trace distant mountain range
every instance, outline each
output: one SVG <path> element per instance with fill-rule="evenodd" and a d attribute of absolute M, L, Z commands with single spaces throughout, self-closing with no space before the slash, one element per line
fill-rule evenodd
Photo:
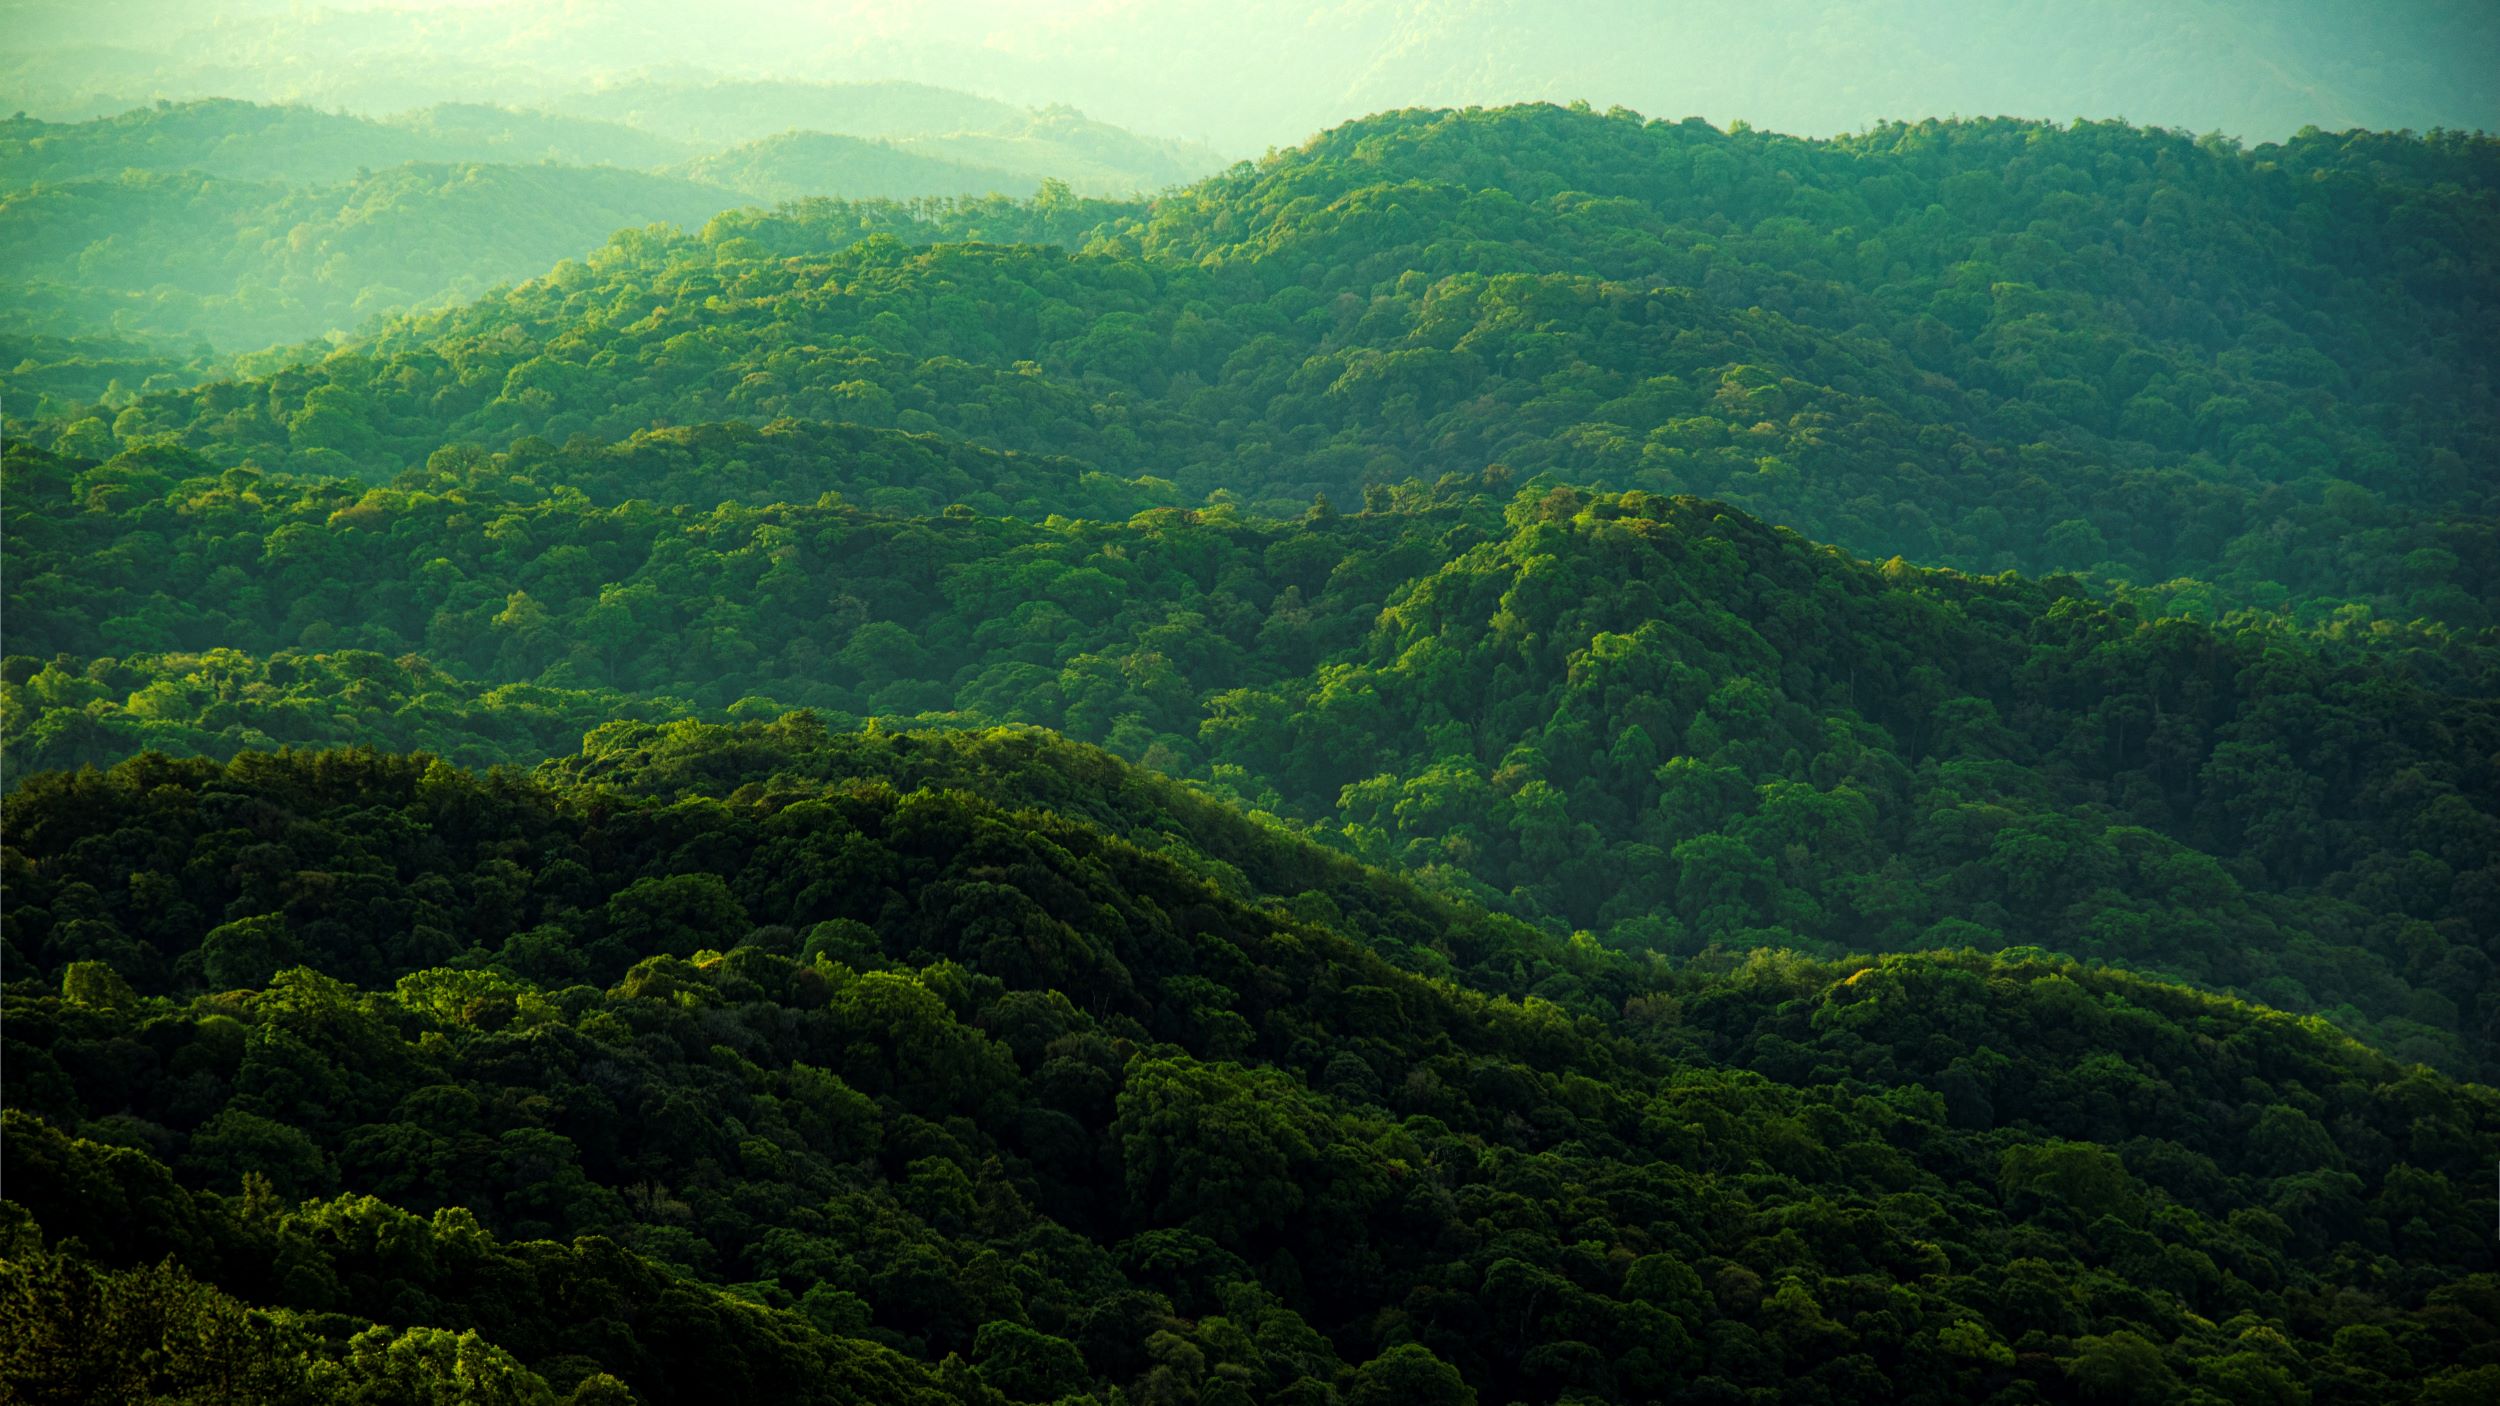
<path fill-rule="evenodd" d="M 0 337 L 26 359 L 28 338 L 114 335 L 233 352 L 352 330 L 375 315 L 441 306 L 589 252 L 618 229 L 665 222 L 692 229 L 726 208 L 829 195 L 861 200 L 1031 195 L 1048 179 L 1085 193 L 1127 195 L 1173 186 L 1215 169 L 1213 152 L 1113 128 L 1065 108 L 1029 110 L 919 84 L 673 83 L 642 81 L 572 95 L 559 112 L 449 102 L 384 118 L 227 99 L 156 103 L 87 121 L 0 120 L 0 237 L 11 249 L 13 283 L 0 293 Z M 81 394 L 99 394 L 129 368 L 100 353 L 111 374 L 75 381 Z"/>

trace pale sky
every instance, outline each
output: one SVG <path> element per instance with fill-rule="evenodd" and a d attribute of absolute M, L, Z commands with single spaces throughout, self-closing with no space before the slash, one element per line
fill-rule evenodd
<path fill-rule="evenodd" d="M 13 40 L 0 62 L 0 104 L 51 117 L 92 116 L 155 98 L 233 96 L 382 113 L 449 99 L 529 105 L 627 74 L 768 76 L 817 81 L 914 80 L 1029 104 L 1065 103 L 1138 131 L 1204 140 L 1230 155 L 1251 155 L 1380 108 L 1570 99 L 1815 135 L 1937 114 L 2115 118 L 2265 140 L 2314 126 L 2500 128 L 2500 3 L 2468 0 L 1863 0 L 1080 0 L 344 0 L 0 0 L 0 26 Z"/>

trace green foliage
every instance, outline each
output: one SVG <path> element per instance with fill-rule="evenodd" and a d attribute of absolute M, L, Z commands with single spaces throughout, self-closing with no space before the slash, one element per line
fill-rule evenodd
<path fill-rule="evenodd" d="M 21 1243 L 0 1264 L 0 1369 L 10 1400 L 27 1402 L 258 1403 L 282 1406 L 319 1400 L 309 1381 L 321 1360 L 295 1315 L 251 1310 L 217 1289 L 202 1285 L 171 1261 L 117 1272 Z M 438 1375 L 431 1384 L 449 1389 L 453 1382 Z"/>
<path fill-rule="evenodd" d="M 1466 1387 L 1458 1371 L 1423 1347 L 1409 1343 L 1394 1348 L 1359 1368 L 1347 1397 L 1350 1406 L 1390 1406 L 1394 1403 L 1412 1403 L 1416 1406 L 1474 1406 L 1477 1394 Z"/>
<path fill-rule="evenodd" d="M 1045 1335 L 1014 1321 L 1002 1320 L 984 1324 L 977 1335 L 974 1353 L 976 1368 L 984 1382 L 1017 1401 L 1053 1402 L 1080 1392 L 1089 1384 L 1090 1374 L 1080 1350 L 1064 1339 Z"/>

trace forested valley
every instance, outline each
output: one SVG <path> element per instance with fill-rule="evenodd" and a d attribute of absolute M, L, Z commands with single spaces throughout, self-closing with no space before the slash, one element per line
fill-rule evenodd
<path fill-rule="evenodd" d="M 20 270 L 0 511 L 5 1136 L 0 1150 L 0 1397 L 29 1401 L 1244 1403 L 2472 1403 L 2500 1396 L 2500 498 L 2500 147 L 2483 135 L 2316 131 L 2255 145 L 2112 121 L 1921 120 L 1820 140 L 1557 104 L 1380 113 L 1184 186 L 1181 150 L 1055 111 L 965 109 L 944 143 L 876 126 L 964 96 L 811 88 L 824 128 L 775 136 L 792 90 L 652 84 L 537 114 L 450 109 L 390 123 L 236 104 L 0 136 Z M 325 253 L 273 302 L 258 272 L 319 166 L 454 249 L 444 195 L 580 216 L 519 229 L 533 273 L 434 264 L 405 299 Z M 263 350 L 352 289 L 378 317 L 335 345 Z M 128 291 L 169 259 L 127 231 L 184 241 L 191 292 Z M 409 143 L 468 144 L 468 168 L 389 165 Z"/>

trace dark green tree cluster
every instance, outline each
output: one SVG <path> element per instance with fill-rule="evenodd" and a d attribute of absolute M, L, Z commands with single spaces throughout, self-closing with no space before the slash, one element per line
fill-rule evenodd
<path fill-rule="evenodd" d="M 1525 1400 L 2470 1400 L 2500 1379 L 2488 1166 L 2500 1149 L 2500 1101 L 2285 1015 L 2039 954 L 1667 965 L 1553 945 L 1277 837 L 1227 842 L 1254 827 L 1096 753 L 1029 734 L 830 734 L 798 717 L 740 730 L 614 728 L 536 780 L 360 751 L 172 762 L 30 779 L 7 796 L 8 1134 L 10 1388 L 28 1400 L 66 1399 L 84 1383 L 144 1383 L 167 1398 L 248 1361 L 267 1399 L 695 1401 L 731 1390 L 799 1401 L 1341 1403 Z M 1439 918 L 1544 971 L 1536 995 L 1500 995 L 1450 975 L 1457 953 L 1380 941 L 1333 896 L 1370 892 L 1374 911 Z M 752 772 L 780 752 L 820 758 L 818 774 Z M 66 1331 L 84 1304 L 114 1331 Z"/>

